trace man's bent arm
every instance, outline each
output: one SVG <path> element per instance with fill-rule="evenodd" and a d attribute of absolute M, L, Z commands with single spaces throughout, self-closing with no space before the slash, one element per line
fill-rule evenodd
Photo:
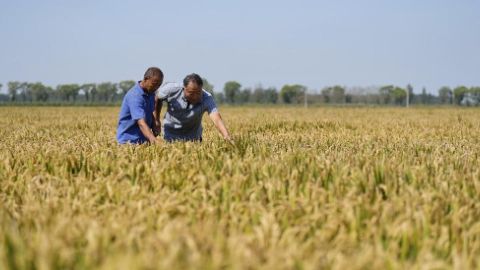
<path fill-rule="evenodd" d="M 154 118 L 159 121 L 160 121 L 160 115 L 163 103 L 163 101 L 158 98 L 158 95 L 156 95 L 155 98 L 155 103 Z"/>
<path fill-rule="evenodd" d="M 231 142 L 232 140 L 226 127 L 221 117 L 220 113 L 216 112 L 214 113 L 209 114 L 209 116 L 212 121 L 222 135 L 224 139 Z"/>
<path fill-rule="evenodd" d="M 154 135 L 152 131 L 146 122 L 146 120 L 142 118 L 140 119 L 138 119 L 137 122 L 143 134 L 152 144 L 157 142 L 157 140 Z"/>
<path fill-rule="evenodd" d="M 158 95 L 156 95 L 155 98 L 155 109 L 153 115 L 154 120 L 153 127 L 153 134 L 156 136 L 160 135 L 161 131 L 161 126 L 160 115 L 162 107 L 163 101 L 158 98 Z"/>

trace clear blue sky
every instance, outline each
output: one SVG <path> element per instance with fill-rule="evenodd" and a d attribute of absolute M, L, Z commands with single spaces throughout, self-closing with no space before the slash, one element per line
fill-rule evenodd
<path fill-rule="evenodd" d="M 221 91 L 226 81 L 234 80 L 249 88 L 261 82 L 265 87 L 274 86 L 279 89 L 285 84 L 304 84 L 311 90 L 318 90 L 328 85 L 364 86 L 392 84 L 403 86 L 410 82 L 418 94 L 424 85 L 428 92 L 437 93 L 438 88 L 444 85 L 454 87 L 461 84 L 468 86 L 480 85 L 480 0 L 386 1 L 382 0 L 356 1 L 220 1 L 66 1 L 15 1 L 1 0 L 0 5 L 0 81 L 4 86 L 2 92 L 6 92 L 6 82 L 14 80 L 34 82 L 39 81 L 52 86 L 69 83 L 116 82 L 127 79 L 139 80 L 148 66 L 158 66 L 164 71 L 167 81 L 181 81 L 186 74 L 195 72 L 208 79 L 215 87 L 214 91 Z"/>

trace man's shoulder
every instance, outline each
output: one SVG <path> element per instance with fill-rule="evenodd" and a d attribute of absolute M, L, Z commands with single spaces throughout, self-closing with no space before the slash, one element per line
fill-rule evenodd
<path fill-rule="evenodd" d="M 207 102 L 210 103 L 215 102 L 214 99 L 214 98 L 213 94 L 212 94 L 207 91 L 203 89 L 202 92 L 202 98 L 203 102 Z"/>
<path fill-rule="evenodd" d="M 142 92 L 138 89 L 137 85 L 135 85 L 126 93 L 124 98 L 130 99 L 133 98 L 141 98 L 142 96 Z"/>
<path fill-rule="evenodd" d="M 206 97 L 213 97 L 213 95 L 204 89 L 202 89 L 203 96 L 204 94 L 205 96 Z"/>
<path fill-rule="evenodd" d="M 157 95 L 159 99 L 163 100 L 169 97 L 175 96 L 175 94 L 179 93 L 183 89 L 182 85 L 178 83 L 168 82 L 161 86 L 159 90 L 157 90 L 156 95 Z"/>
<path fill-rule="evenodd" d="M 160 90 L 162 91 L 173 92 L 181 90 L 183 88 L 182 84 L 173 82 L 168 82 L 161 86 Z"/>

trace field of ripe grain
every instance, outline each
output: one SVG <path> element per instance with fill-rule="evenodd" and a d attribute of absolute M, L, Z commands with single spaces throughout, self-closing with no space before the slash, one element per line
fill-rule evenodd
<path fill-rule="evenodd" d="M 221 108 L 224 120 L 236 141 L 235 147 L 223 142 L 206 115 L 204 116 L 204 143 L 179 143 L 154 146 L 117 146 L 115 136 L 119 108 L 0 108 L 0 269 L 340 269 L 480 269 L 480 110 L 452 108 L 308 108 Z"/>

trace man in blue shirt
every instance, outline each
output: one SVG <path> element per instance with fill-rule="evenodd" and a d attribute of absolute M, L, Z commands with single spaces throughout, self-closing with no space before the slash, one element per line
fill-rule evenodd
<path fill-rule="evenodd" d="M 233 142 L 225 125 L 223 122 L 212 95 L 206 91 L 202 89 L 203 81 L 201 77 L 197 74 L 193 74 L 187 75 L 183 81 L 183 85 L 176 83 L 168 83 L 164 85 L 157 91 L 154 116 L 155 116 L 154 134 L 160 134 L 161 130 L 160 115 L 163 101 L 166 101 L 168 105 L 163 124 L 164 134 L 164 139 L 169 142 L 178 140 L 185 141 L 202 141 L 202 136 L 203 128 L 201 124 L 203 115 L 206 110 L 210 118 L 226 141 Z"/>
<path fill-rule="evenodd" d="M 123 100 L 118 122 L 117 135 L 117 143 L 122 144 L 128 143 L 135 144 L 141 144 L 146 142 L 157 143 L 156 136 L 152 133 L 152 128 L 154 128 L 153 114 L 155 107 L 155 91 L 159 88 L 163 81 L 164 76 L 162 71 L 156 67 L 151 67 L 146 72 L 142 81 L 137 82 L 137 84 L 128 91 Z"/>

